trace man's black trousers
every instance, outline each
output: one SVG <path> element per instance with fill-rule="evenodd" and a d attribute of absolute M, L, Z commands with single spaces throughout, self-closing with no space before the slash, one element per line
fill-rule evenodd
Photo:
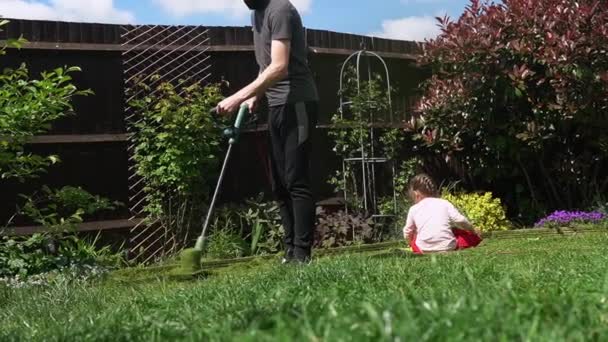
<path fill-rule="evenodd" d="M 288 252 L 298 259 L 306 259 L 310 257 L 313 240 L 315 220 L 315 204 L 311 188 L 310 166 L 312 155 L 312 134 L 316 125 L 318 112 L 318 102 L 303 102 L 269 107 L 269 129 L 270 135 L 272 182 L 273 190 L 279 203 L 282 220 L 285 231 L 285 245 Z"/>

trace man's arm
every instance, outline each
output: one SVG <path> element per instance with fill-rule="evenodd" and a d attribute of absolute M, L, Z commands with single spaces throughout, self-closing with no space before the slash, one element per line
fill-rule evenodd
<path fill-rule="evenodd" d="M 291 47 L 290 40 L 273 40 L 271 44 L 271 64 L 251 83 L 230 97 L 222 101 L 217 108 L 219 114 L 229 114 L 235 112 L 243 102 L 261 97 L 266 91 L 269 88 L 279 81 L 285 79 L 288 75 L 289 60 Z"/>

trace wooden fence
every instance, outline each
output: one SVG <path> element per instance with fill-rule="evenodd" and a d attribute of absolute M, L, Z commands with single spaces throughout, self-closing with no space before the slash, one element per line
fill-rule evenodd
<path fill-rule="evenodd" d="M 15 200 L 18 193 L 31 193 L 44 184 L 52 186 L 72 185 L 81 186 L 90 192 L 123 202 L 128 202 L 128 155 L 126 149 L 128 136 L 125 126 L 125 117 L 123 67 L 121 53 L 128 47 L 120 44 L 120 26 L 116 25 L 20 20 L 12 19 L 0 34 L 0 41 L 22 36 L 29 41 L 21 50 L 10 49 L 7 55 L 0 58 L 0 67 L 14 67 L 25 62 L 33 75 L 60 66 L 80 66 L 84 71 L 74 76 L 78 87 L 91 89 L 96 95 L 74 99 L 76 115 L 56 123 L 49 134 L 33 138 L 28 148 L 32 152 L 59 154 L 63 162 L 38 179 L 27 183 L 7 182 L 0 183 L 0 222 L 4 222 L 15 210 Z M 332 197 L 332 189 L 326 183 L 326 179 L 341 164 L 333 154 L 325 129 L 331 117 L 338 109 L 339 68 L 347 56 L 363 47 L 376 52 L 386 60 L 397 91 L 394 101 L 400 118 L 405 118 L 416 96 L 419 83 L 428 77 L 428 71 L 418 68 L 414 62 L 419 49 L 416 43 L 309 29 L 306 33 L 310 53 L 309 59 L 321 96 L 321 115 L 314 145 L 316 155 L 313 178 L 314 188 L 319 199 Z M 230 85 L 229 93 L 248 83 L 257 75 L 258 69 L 254 59 L 251 29 L 247 27 L 207 27 L 209 40 L 208 51 L 211 56 L 211 82 L 226 80 Z M 236 200 L 269 190 L 268 175 L 264 161 L 266 157 L 266 127 L 262 120 L 257 128 L 247 132 L 230 167 L 222 200 Z M 82 230 L 128 229 L 136 223 L 128 220 L 129 214 L 125 209 L 83 224 Z M 20 222 L 24 227 L 15 229 L 13 233 L 26 234 L 41 230 L 27 222 Z M 174 26 L 167 30 L 179 30 L 181 26 Z"/>

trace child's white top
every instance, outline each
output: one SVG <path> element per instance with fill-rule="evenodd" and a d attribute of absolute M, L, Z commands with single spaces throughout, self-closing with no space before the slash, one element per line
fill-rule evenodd
<path fill-rule="evenodd" d="M 454 250 L 457 246 L 457 242 L 451 228 L 471 228 L 469 221 L 448 201 L 443 199 L 430 197 L 422 200 L 410 208 L 405 226 L 403 232 L 406 240 L 411 233 L 416 233 L 416 244 L 421 251 L 426 252 L 434 252 Z"/>

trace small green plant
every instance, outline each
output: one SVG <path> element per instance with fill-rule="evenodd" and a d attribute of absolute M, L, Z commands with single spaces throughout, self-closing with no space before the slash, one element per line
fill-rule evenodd
<path fill-rule="evenodd" d="M 251 199 L 247 200 L 245 210 L 240 215 L 250 232 L 249 238 L 250 242 L 250 252 L 252 255 L 275 254 L 283 249 L 284 228 L 283 228 L 278 205 L 274 202 L 264 202 L 262 195 L 255 199 Z"/>
<path fill-rule="evenodd" d="M 442 197 L 456 206 L 470 221 L 476 228 L 483 232 L 508 230 L 512 227 L 511 223 L 507 220 L 505 210 L 499 198 L 493 198 L 492 193 L 488 192 L 482 194 L 474 193 L 457 193 L 453 194 L 448 192 L 444 192 Z"/>
<path fill-rule="evenodd" d="M 209 238 L 206 252 L 208 257 L 215 259 L 227 259 L 243 257 L 246 252 L 246 243 L 241 236 L 241 233 L 233 228 L 231 221 L 227 221 L 222 229 L 217 229 L 217 222 L 215 223 L 216 228 L 213 233 Z"/>
<path fill-rule="evenodd" d="M 18 276 L 22 278 L 75 266 L 90 266 L 117 267 L 122 265 L 124 261 L 120 253 L 115 253 L 108 247 L 99 248 L 96 246 L 99 236 L 92 240 L 82 239 L 73 234 L 65 233 L 44 233 L 32 235 L 28 237 L 20 236 L 13 237 L 5 236 L 0 237 L 0 277 L 9 277 Z"/>
<path fill-rule="evenodd" d="M 217 210 L 216 218 L 210 229 L 213 234 L 222 231 L 227 231 L 232 235 L 236 235 L 241 239 L 247 243 L 247 248 L 243 251 L 243 255 L 257 255 L 274 254 L 282 250 L 284 231 L 282 224 L 278 205 L 274 202 L 264 201 L 264 196 L 261 194 L 254 198 L 247 199 L 244 203 L 227 205 Z M 225 236 L 220 236 L 225 241 Z M 232 257 L 234 253 L 230 253 Z"/>
<path fill-rule="evenodd" d="M 78 187 L 67 186 L 57 190 L 52 189 L 47 186 L 43 186 L 42 190 L 32 196 L 21 195 L 25 199 L 25 203 L 18 214 L 25 217 L 29 220 L 50 229 L 54 231 L 69 231 L 74 229 L 77 224 L 82 223 L 85 217 L 94 215 L 101 212 L 114 210 L 123 204 L 119 202 L 112 202 L 108 199 L 93 195 Z"/>

